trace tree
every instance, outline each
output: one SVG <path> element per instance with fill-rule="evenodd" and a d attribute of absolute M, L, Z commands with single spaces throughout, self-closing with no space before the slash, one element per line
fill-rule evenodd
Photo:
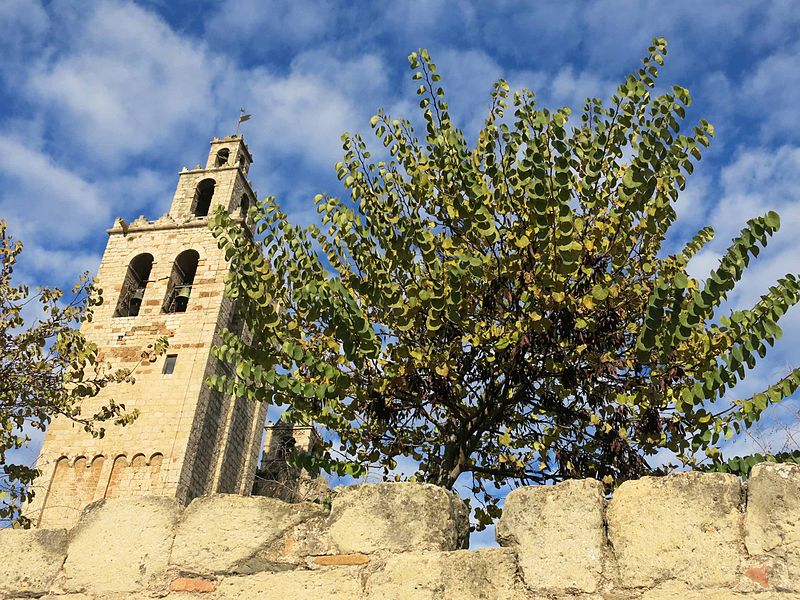
<path fill-rule="evenodd" d="M 214 352 L 233 366 L 234 374 L 210 381 L 218 389 L 289 407 L 288 418 L 299 423 L 317 422 L 336 434 L 317 467 L 357 475 L 376 468 L 389 477 L 402 456 L 419 465 L 413 479 L 451 488 L 459 481 L 468 484 L 481 504 L 475 512 L 482 525 L 498 514 L 497 492 L 500 487 L 592 476 L 610 485 L 658 471 L 647 460 L 665 448 L 686 466 L 719 454 L 720 443 L 752 425 L 767 406 L 793 393 L 800 384 L 799 369 L 752 397 L 729 401 L 726 395 L 782 333 L 777 321 L 799 299 L 800 284 L 793 274 L 779 280 L 752 309 L 720 314 L 720 307 L 750 261 L 780 226 L 774 211 L 748 221 L 708 279 L 700 282 L 687 275 L 687 263 L 714 236 L 711 227 L 702 229 L 680 252 L 667 256 L 662 247 L 675 216 L 674 203 L 714 132 L 706 120 L 683 132 L 690 93 L 679 85 L 664 93 L 652 92 L 666 52 L 666 41 L 655 38 L 640 68 L 626 77 L 609 102 L 589 98 L 577 119 L 567 107 L 552 112 L 537 106 L 534 94 L 524 89 L 512 93 L 503 79 L 494 84 L 488 116 L 473 148 L 452 121 L 436 66 L 423 49 L 409 57 L 426 132 L 420 142 L 408 120 L 392 119 L 381 110 L 369 123 L 389 155 L 376 161 L 359 135 L 343 134 L 344 160 L 335 167 L 350 197 L 315 196 L 323 228 L 291 225 L 273 197 L 250 209 L 256 236 L 252 241 L 238 222 L 218 211 L 211 225 L 232 266 L 226 292 L 238 302 L 254 339 L 250 346 L 230 332 Z"/>
<path fill-rule="evenodd" d="M 8 235 L 6 222 L 0 219 L 0 520 L 22 527 L 30 526 L 30 521 L 22 512 L 24 505 L 32 499 L 34 494 L 31 484 L 40 471 L 33 466 L 9 462 L 9 452 L 29 445 L 31 429 L 44 431 L 54 416 L 61 416 L 72 420 L 93 436 L 102 437 L 105 431 L 104 423 L 126 425 L 136 418 L 138 411 L 127 411 L 124 405 L 111 400 L 92 414 L 83 414 L 82 401 L 95 396 L 106 386 L 124 382 L 133 383 L 133 369 L 113 369 L 101 362 L 96 345 L 85 338 L 77 328 L 78 323 L 91 319 L 93 308 L 102 302 L 102 295 L 85 274 L 73 288 L 71 299 L 67 302 L 59 288 L 38 288 L 32 293 L 28 286 L 13 282 L 14 267 L 22 249 L 22 243 Z M 142 360 L 152 360 L 166 348 L 166 339 L 161 338 L 142 354 Z M 35 321 L 26 326 L 27 314 L 34 315 Z"/>

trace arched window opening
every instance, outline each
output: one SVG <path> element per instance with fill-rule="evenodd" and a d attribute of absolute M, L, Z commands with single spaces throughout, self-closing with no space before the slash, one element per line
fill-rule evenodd
<path fill-rule="evenodd" d="M 244 172 L 246 174 L 248 170 L 248 166 L 245 155 L 240 155 L 239 158 L 239 166 Z"/>
<path fill-rule="evenodd" d="M 249 197 L 246 195 L 242 195 L 239 206 L 239 213 L 242 218 L 247 218 L 247 213 L 249 209 Z"/>
<path fill-rule="evenodd" d="M 129 263 L 115 312 L 114 316 L 119 317 L 137 316 L 139 313 L 147 284 L 151 273 L 153 261 L 153 256 L 147 252 L 136 256 Z"/>
<path fill-rule="evenodd" d="M 215 188 L 215 181 L 212 179 L 204 179 L 197 186 L 194 199 L 192 213 L 198 217 L 206 217 L 209 212 L 211 201 L 213 197 Z"/>
<path fill-rule="evenodd" d="M 215 165 L 217 167 L 227 166 L 230 154 L 230 149 L 224 148 L 217 151 L 216 158 Z"/>
<path fill-rule="evenodd" d="M 199 255 L 197 251 L 193 250 L 186 250 L 176 257 L 170 277 L 163 308 L 164 312 L 171 313 L 186 312 L 199 260 Z"/>

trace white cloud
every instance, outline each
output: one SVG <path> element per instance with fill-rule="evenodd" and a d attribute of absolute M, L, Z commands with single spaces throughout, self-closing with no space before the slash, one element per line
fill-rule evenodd
<path fill-rule="evenodd" d="M 513 91 L 525 87 L 535 92 L 540 105 L 553 109 L 568 105 L 576 114 L 581 112 L 586 97 L 607 97 L 615 88 L 616 82 L 590 71 L 579 69 L 569 65 L 553 70 L 525 70 L 504 68 L 497 60 L 482 49 L 465 49 L 448 48 L 437 52 L 431 56 L 439 68 L 453 118 L 463 127 L 469 137 L 474 137 L 482 126 L 487 115 L 493 83 L 500 78 L 506 79 Z"/>
<path fill-rule="evenodd" d="M 45 434 L 40 430 L 26 425 L 20 433 L 27 435 L 30 439 L 29 444 L 20 449 L 12 450 L 7 453 L 6 462 L 9 464 L 16 464 L 31 467 L 35 467 Z"/>
<path fill-rule="evenodd" d="M 18 69 L 21 60 L 25 59 L 27 54 L 38 48 L 50 24 L 50 19 L 40 2 L 33 0 L 3 0 L 0 4 L 0 29 L 3 33 L 0 43 L 0 49 L 3 55 L 3 61 L 0 61 L 0 72 L 15 80 L 19 76 Z"/>
<path fill-rule="evenodd" d="M 229 43 L 234 40 L 258 38 L 260 45 L 271 47 L 280 46 L 287 44 L 305 45 L 333 32 L 337 9 L 334 2 L 327 0 L 240 0 L 219 3 L 217 12 L 208 18 L 207 33 L 214 38 Z"/>
<path fill-rule="evenodd" d="M 777 453 L 787 451 L 795 451 L 800 449 L 800 400 L 790 399 L 774 406 L 765 414 L 765 418 L 746 433 L 731 440 L 723 449 L 723 455 L 727 458 L 738 456 L 745 456 L 756 453 Z"/>
<path fill-rule="evenodd" d="M 776 209 L 781 215 L 782 227 L 756 259 L 751 262 L 720 313 L 724 314 L 730 308 L 750 308 L 768 288 L 787 273 L 797 273 L 800 242 L 796 232 L 800 226 L 800 147 L 783 146 L 778 148 L 760 147 L 740 149 L 731 162 L 721 168 L 718 178 L 718 199 L 707 220 L 718 233 L 713 243 L 693 260 L 688 269 L 693 276 L 703 277 L 714 267 L 734 236 L 742 229 L 748 219 Z M 794 306 L 780 322 L 785 335 L 730 394 L 728 398 L 745 398 L 763 390 L 799 366 L 795 350 L 800 339 L 800 310 Z M 727 456 L 741 455 L 763 450 L 779 451 L 793 434 L 797 440 L 798 416 L 798 400 L 788 400 L 767 410 L 762 417 L 762 421 L 750 435 L 739 436 L 726 445 L 723 453 Z"/>
<path fill-rule="evenodd" d="M 734 299 L 743 304 L 751 304 L 779 277 L 788 272 L 797 272 L 797 258 L 800 254 L 800 239 L 796 234 L 800 224 L 800 147 L 784 146 L 776 149 L 766 148 L 755 148 L 741 151 L 731 163 L 722 169 L 720 179 L 722 189 L 720 198 L 709 220 L 718 233 L 713 248 L 717 251 L 723 251 L 743 227 L 748 219 L 765 214 L 768 210 L 776 210 L 781 216 L 782 225 L 780 232 L 770 239 L 768 247 L 756 260 L 752 261 L 746 276 L 736 289 Z"/>
<path fill-rule="evenodd" d="M 689 178 L 685 189 L 681 191 L 674 207 L 678 216 L 670 231 L 668 244 L 677 246 L 673 251 L 677 251 L 678 247 L 682 248 L 684 244 L 702 228 L 709 224 L 707 217 L 708 212 L 713 208 L 713 195 L 712 179 L 710 175 L 703 173 L 696 173 Z"/>
<path fill-rule="evenodd" d="M 800 89 L 800 71 L 797 67 L 800 57 L 800 42 L 775 52 L 759 63 L 755 71 L 743 81 L 739 102 L 745 105 L 757 107 L 761 136 L 766 139 L 786 139 L 786 135 L 795 137 L 800 135 L 800 113 L 797 109 L 797 94 Z"/>
<path fill-rule="evenodd" d="M 224 61 L 209 54 L 203 46 L 177 34 L 159 17 L 132 4 L 107 2 L 91 8 L 83 19 L 77 21 L 66 49 L 40 64 L 35 64 L 26 90 L 33 103 L 43 105 L 49 110 L 48 117 L 62 130 L 62 139 L 71 138 L 75 156 L 88 155 L 95 162 L 112 162 L 156 147 L 183 129 L 191 130 L 213 119 L 216 113 L 213 81 L 225 67 Z"/>
<path fill-rule="evenodd" d="M 246 93 L 248 110 L 257 116 L 259 129 L 268 133 L 252 142 L 254 152 L 268 160 L 275 155 L 294 155 L 301 162 L 311 166 L 331 168 L 341 154 L 341 132 L 358 130 L 368 121 L 367 111 L 357 105 L 358 93 L 339 89 L 331 82 L 317 74 L 292 71 L 286 76 L 276 75 L 263 70 L 243 74 L 242 89 Z"/>
<path fill-rule="evenodd" d="M 96 186 L 63 166 L 55 163 L 50 156 L 30 146 L 30 140 L 9 137 L 0 133 L 0 146 L 5 150 L 4 159 L 0 164 L 0 172 L 6 184 L 0 193 L 0 213 L 7 218 L 17 238 L 46 240 L 50 243 L 73 243 L 84 239 L 90 231 L 94 232 L 110 223 L 110 211 Z"/>
<path fill-rule="evenodd" d="M 420 44 L 419 39 L 430 39 L 431 34 L 445 35 L 452 34 L 467 25 L 475 24 L 477 17 L 476 4 L 467 0 L 396 0 L 385 4 L 385 16 L 383 20 L 383 25 L 391 30 L 400 33 L 403 39 L 408 41 L 409 46 L 406 50 L 410 52 L 416 50 Z M 444 23 L 447 27 L 443 28 Z"/>
<path fill-rule="evenodd" d="M 590 71 L 577 71 L 571 66 L 566 66 L 558 71 L 553 77 L 549 78 L 550 85 L 546 92 L 551 100 L 555 103 L 556 107 L 563 105 L 570 106 L 575 113 L 580 112 L 587 97 L 607 98 L 614 89 L 618 83 L 602 77 Z"/>
<path fill-rule="evenodd" d="M 102 186 L 104 199 L 113 209 L 112 218 L 119 216 L 129 221 L 143 214 L 151 218 L 157 218 L 168 211 L 177 182 L 177 173 L 167 171 L 133 167 L 128 172 L 111 176 L 98 184 Z M 111 225 L 110 221 L 107 226 Z"/>
<path fill-rule="evenodd" d="M 694 257 L 687 266 L 687 270 L 690 276 L 703 281 L 710 273 L 714 269 L 719 265 L 719 262 L 722 257 L 721 253 L 708 250 L 703 250 Z"/>
<path fill-rule="evenodd" d="M 385 95 L 389 85 L 388 68 L 379 54 L 366 52 L 349 58 L 343 58 L 337 55 L 335 48 L 321 47 L 300 53 L 291 61 L 291 74 L 317 77 L 325 81 L 335 89 L 353 99 L 381 97 Z M 364 110 L 371 110 L 368 106 Z"/>
<path fill-rule="evenodd" d="M 87 272 L 92 276 L 96 273 L 100 262 L 100 257 L 98 253 L 80 250 L 63 250 L 47 248 L 37 244 L 26 244 L 20 259 L 20 266 L 25 272 L 34 271 L 38 279 L 43 279 L 49 282 L 56 282 L 62 286 L 74 284 L 82 273 Z M 62 291 L 69 292 L 68 288 L 64 287 Z"/>
<path fill-rule="evenodd" d="M 528 5 L 504 0 L 488 8 L 466 1 L 395 2 L 375 12 L 327 0 L 248 0 L 214 4 L 213 13 L 196 16 L 207 24 L 205 41 L 175 29 L 153 11 L 122 1 L 89 2 L 53 0 L 46 11 L 35 0 L 0 0 L 4 77 L 13 75 L 15 99 L 25 108 L 4 114 L 0 142 L 15 149 L 0 164 L 0 214 L 11 219 L 15 234 L 27 241 L 23 268 L 43 278 L 94 267 L 97 257 L 86 240 L 100 238 L 116 212 L 131 219 L 141 213 L 156 217 L 167 208 L 175 183 L 173 160 L 191 152 L 190 166 L 203 157 L 206 135 L 229 133 L 212 126 L 230 126 L 241 103 L 255 116 L 245 129 L 256 161 L 251 177 L 261 192 L 287 192 L 292 218 L 311 221 L 310 199 L 342 153 L 339 136 L 343 131 L 366 131 L 368 117 L 381 104 L 396 116 L 414 117 L 419 113 L 404 61 L 405 53 L 427 44 L 441 69 L 455 119 L 470 133 L 482 125 L 493 80 L 504 75 L 514 87 L 529 86 L 546 106 L 570 105 L 578 111 L 585 96 L 606 96 L 622 72 L 635 68 L 651 36 L 665 34 L 671 41 L 668 69 L 697 83 L 697 72 L 710 72 L 701 88 L 702 112 L 723 120 L 715 150 L 730 148 L 751 130 L 760 131 L 764 143 L 800 133 L 795 97 L 798 87 L 796 27 L 800 14 L 792 1 L 728 3 L 725 10 L 691 4 L 604 0 L 591 4 Z M 773 207 L 782 213 L 784 228 L 760 259 L 753 262 L 731 302 L 746 307 L 784 272 L 797 270 L 800 242 L 794 232 L 799 225 L 800 156 L 797 146 L 741 149 L 719 174 L 695 174 L 679 205 L 678 232 L 689 235 L 706 222 L 717 228 L 717 240 L 690 264 L 693 274 L 707 274 L 746 219 Z M 759 390 L 791 366 L 800 332 L 800 314 L 796 309 L 784 319 L 785 339 L 738 391 Z M 352 17 L 353 30 L 343 31 L 341 21 Z M 743 55 L 744 69 L 733 65 Z M 769 413 L 770 421 L 786 419 Z"/>
<path fill-rule="evenodd" d="M 501 77 L 508 78 L 508 75 L 498 63 L 484 51 L 475 49 L 463 50 L 450 48 L 431 55 L 441 74 L 443 87 L 447 95 L 451 116 L 459 127 L 463 128 L 468 139 L 474 139 L 485 120 L 490 102 L 490 95 L 494 82 Z M 413 94 L 414 87 L 406 86 L 407 94 Z"/>

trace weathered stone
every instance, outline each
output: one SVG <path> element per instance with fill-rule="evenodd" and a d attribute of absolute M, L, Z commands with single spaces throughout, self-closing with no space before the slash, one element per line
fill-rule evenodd
<path fill-rule="evenodd" d="M 226 577 L 220 583 L 217 591 L 213 598 L 223 600 L 319 600 L 325 599 L 338 600 L 357 600 L 363 597 L 359 568 L 349 567 L 348 568 L 315 570 L 299 570 L 276 573 L 260 573 L 246 576 Z"/>
<path fill-rule="evenodd" d="M 47 592 L 61 567 L 67 554 L 67 533 L 65 529 L 38 530 L 0 529 L 0 547 L 2 551 L 2 560 L 0 560 L 0 595 L 35 595 Z"/>
<path fill-rule="evenodd" d="M 416 550 L 416 545 L 453 545 L 462 533 L 459 506 L 448 492 L 421 485 L 372 485 L 340 493 L 341 505 L 330 514 L 319 506 L 298 506 L 267 499 L 221 496 L 200 499 L 183 513 L 170 499 L 152 496 L 102 501 L 89 506 L 74 531 L 0 531 L 0 544 L 10 549 L 0 571 L 0 596 L 12 600 L 34 596 L 63 600 L 132 600 L 149 597 L 278 600 L 308 599 L 355 600 L 502 600 L 730 600 L 753 597 L 759 600 L 799 600 L 800 592 L 791 589 L 796 548 L 796 469 L 772 465 L 754 469 L 747 525 L 748 546 L 754 554 L 745 557 L 740 481 L 732 476 L 693 473 L 623 483 L 607 511 L 609 536 L 618 561 L 602 543 L 604 502 L 601 485 L 594 481 L 574 481 L 551 487 L 518 489 L 508 496 L 497 537 L 510 548 L 469 551 Z M 369 551 L 342 552 L 342 538 L 329 530 L 348 521 L 355 524 L 357 544 Z M 71 539 L 61 574 L 48 586 L 65 553 L 64 536 Z M 170 568 L 168 556 L 175 536 L 175 558 L 184 558 Z M 25 572 L 40 576 L 44 583 L 32 585 Z M 358 529 L 366 523 L 376 530 L 368 534 Z M 6 583 L 14 577 L 25 580 L 24 585 Z M 46 541 L 48 535 L 61 536 L 52 545 Z M 226 560 L 234 565 L 216 569 Z M 44 555 L 56 548 L 52 560 Z"/>
<path fill-rule="evenodd" d="M 607 511 L 608 533 L 618 564 L 620 582 L 625 587 L 649 587 L 666 580 L 673 580 L 701 588 L 727 585 L 736 582 L 741 560 L 741 482 L 734 475 L 692 472 L 659 477 L 648 477 L 623 483 L 616 491 Z"/>
<path fill-rule="evenodd" d="M 292 564 L 298 566 L 304 564 L 306 557 L 313 556 L 331 555 L 340 553 L 331 541 L 328 533 L 326 516 L 312 518 L 294 527 L 284 535 L 279 544 L 258 555 L 263 558 L 279 564 Z"/>
<path fill-rule="evenodd" d="M 139 593 L 124 592 L 122 593 L 106 593 L 100 594 L 90 593 L 72 593 L 62 594 L 60 593 L 41 597 L 40 600 L 153 600 L 153 595 L 145 592 Z M 177 595 L 175 598 L 179 598 Z"/>
<path fill-rule="evenodd" d="M 749 598 L 756 600 L 797 600 L 797 596 L 793 594 L 783 594 L 770 592 L 743 594 L 730 589 L 716 588 L 697 590 L 683 584 L 672 583 L 663 585 L 651 590 L 647 590 L 636 594 L 636 600 L 745 600 Z M 619 597 L 627 600 L 628 596 Z"/>
<path fill-rule="evenodd" d="M 275 499 L 263 497 L 247 497 L 232 495 L 214 495 L 195 499 L 184 512 L 178 526 L 170 560 L 170 564 L 181 570 L 192 573 L 249 573 L 261 570 L 256 563 L 255 555 L 271 544 L 277 543 L 286 531 L 300 523 L 315 517 L 323 517 L 328 513 L 322 506 L 310 503 L 291 504 Z"/>
<path fill-rule="evenodd" d="M 744 576 L 761 587 L 765 589 L 769 587 L 768 573 L 767 568 L 763 566 L 753 567 L 747 568 L 744 572 Z"/>
<path fill-rule="evenodd" d="M 800 465 L 765 463 L 754 466 L 748 485 L 747 506 L 745 520 L 745 542 L 748 553 L 757 560 L 764 561 L 766 576 L 772 586 L 800 592 Z"/>
<path fill-rule="evenodd" d="M 172 498 L 153 496 L 142 496 L 98 501 L 85 509 L 77 526 L 72 530 L 69 550 L 59 582 L 66 592 L 133 592 L 154 584 L 162 575 L 166 569 L 174 534 L 175 525 L 180 509 L 176 501 Z"/>
<path fill-rule="evenodd" d="M 170 584 L 170 591 L 177 591 L 199 593 L 208 593 L 216 591 L 216 584 L 214 581 L 203 578 L 193 577 L 195 578 L 181 577 L 173 580 Z"/>
<path fill-rule="evenodd" d="M 463 550 L 452 552 L 411 552 L 388 557 L 382 565 L 371 573 L 366 586 L 367 598 L 371 600 L 401 599 L 407 600 L 509 600 L 524 597 L 521 583 L 517 581 L 515 557 L 512 550 L 492 548 L 473 551 Z"/>
<path fill-rule="evenodd" d="M 594 592 L 601 584 L 606 547 L 603 514 L 605 504 L 602 484 L 594 480 L 571 480 L 556 485 L 518 488 L 507 495 L 502 516 L 497 526 L 497 538 L 500 544 L 516 549 L 525 584 L 533 590 L 558 592 L 567 591 Z"/>
<path fill-rule="evenodd" d="M 399 552 L 413 550 L 454 550 L 464 547 L 468 540 L 468 511 L 463 502 L 454 494 L 434 485 L 410 483 L 383 483 L 346 488 L 334 498 L 329 520 L 331 541 L 340 553 L 371 553 L 379 551 Z"/>
<path fill-rule="evenodd" d="M 313 564 L 320 566 L 352 566 L 363 565 L 369 563 L 369 556 L 362 554 L 338 554 L 340 555 L 318 556 L 313 558 Z"/>

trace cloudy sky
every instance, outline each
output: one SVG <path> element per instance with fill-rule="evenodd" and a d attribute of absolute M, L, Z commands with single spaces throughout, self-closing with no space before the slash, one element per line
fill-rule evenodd
<path fill-rule="evenodd" d="M 783 229 L 752 267 L 731 299 L 732 306 L 749 306 L 779 275 L 800 270 L 800 49 L 800 11 L 793 0 L 673 1 L 597 0 L 593 2 L 446 1 L 338 2 L 331 0 L 155 0 L 138 2 L 77 0 L 0 0 L 0 144 L 0 215 L 26 244 L 19 275 L 33 284 L 68 285 L 84 270 L 95 271 L 105 242 L 105 230 L 116 216 L 156 218 L 167 211 L 180 168 L 205 161 L 210 137 L 232 134 L 240 106 L 254 116 L 243 128 L 255 161 L 250 175 L 260 196 L 276 195 L 298 222 L 312 220 L 311 199 L 317 192 L 338 192 L 332 165 L 339 157 L 342 131 L 367 132 L 369 118 L 379 106 L 398 116 L 410 116 L 415 107 L 414 87 L 408 76 L 406 55 L 426 46 L 441 69 L 454 116 L 469 134 L 482 121 L 491 84 L 498 76 L 536 91 L 543 105 L 580 107 L 585 96 L 608 97 L 625 73 L 636 68 L 652 36 L 665 36 L 670 44 L 663 80 L 689 87 L 694 99 L 692 118 L 705 117 L 716 126 L 717 136 L 680 202 L 680 219 L 672 234 L 676 244 L 707 223 L 717 228 L 717 241 L 691 265 L 697 275 L 709 269 L 747 218 L 775 208 L 782 215 Z M 785 337 L 739 391 L 754 391 L 799 363 L 800 312 L 794 310 L 784 319 Z M 763 441 L 780 445 L 797 422 L 798 402 L 791 401 L 771 411 L 758 440 L 738 440 L 733 450 L 749 451 Z"/>

